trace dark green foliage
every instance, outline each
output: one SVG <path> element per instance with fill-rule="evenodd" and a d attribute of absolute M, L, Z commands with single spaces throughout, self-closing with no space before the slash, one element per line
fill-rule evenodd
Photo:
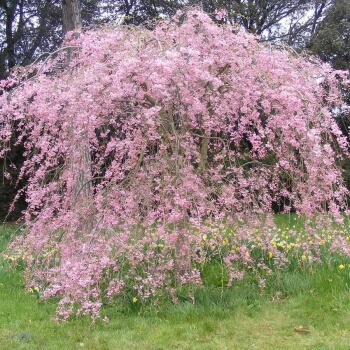
<path fill-rule="evenodd" d="M 337 69 L 350 69 L 350 0 L 335 0 L 333 5 L 329 9 L 325 17 L 317 29 L 310 43 L 310 47 L 311 51 L 318 55 L 321 59 L 332 64 Z"/>
<path fill-rule="evenodd" d="M 1 200 L 0 203 L 0 222 L 6 221 L 9 222 L 17 220 L 21 218 L 22 212 L 26 207 L 24 195 L 18 197 L 18 199 L 14 202 L 17 192 L 21 188 L 25 185 L 25 180 L 18 181 L 19 171 L 18 169 L 20 168 L 23 162 L 22 152 L 23 153 L 22 147 L 18 146 L 14 146 L 5 159 L 1 158 L 0 161 L 0 196 Z M 7 179 L 5 175 L 7 173 L 11 175 L 11 179 Z M 13 202 L 14 204 L 13 208 L 10 212 L 10 207 Z"/>

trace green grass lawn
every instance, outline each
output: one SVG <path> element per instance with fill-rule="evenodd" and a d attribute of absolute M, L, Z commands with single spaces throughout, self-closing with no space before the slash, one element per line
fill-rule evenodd
<path fill-rule="evenodd" d="M 303 350 L 305 349 L 330 350 L 350 349 L 350 268 L 339 269 L 339 261 L 334 261 L 310 271 L 290 270 L 277 273 L 267 280 L 265 293 L 260 293 L 253 277 L 236 283 L 232 288 L 224 290 L 213 285 L 195 292 L 195 304 L 187 300 L 182 301 L 177 305 L 165 304 L 157 310 L 149 309 L 140 314 L 136 308 L 132 309 L 127 305 L 123 306 L 106 308 L 102 311 L 111 319 L 108 323 L 101 321 L 94 323 L 88 318 L 73 319 L 65 323 L 58 324 L 51 321 L 55 314 L 55 302 L 41 303 L 34 294 L 29 294 L 25 292 L 20 271 L 9 269 L 5 262 L 0 262 L 0 350 L 27 349 L 89 349 L 93 350 L 106 349 L 136 349 L 140 350 L 171 349 L 259 349 Z M 5 248 L 15 228 L 6 226 L 0 229 L 0 251 Z M 301 331 L 308 330 L 307 334 L 294 329 L 302 325 Z"/>

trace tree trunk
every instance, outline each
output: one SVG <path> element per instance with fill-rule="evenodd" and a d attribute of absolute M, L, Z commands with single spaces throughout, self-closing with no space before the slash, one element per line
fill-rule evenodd
<path fill-rule="evenodd" d="M 15 44 L 13 35 L 14 35 L 13 31 L 13 27 L 15 19 L 15 14 L 16 6 L 19 4 L 16 2 L 11 2 L 7 5 L 6 3 L 5 9 L 6 13 L 6 47 L 7 65 L 8 71 L 16 65 L 15 54 Z"/>
<path fill-rule="evenodd" d="M 70 31 L 75 30 L 81 29 L 82 25 L 81 17 L 81 13 L 79 0 L 62 0 L 62 4 L 63 24 L 63 33 L 65 34 Z"/>
<path fill-rule="evenodd" d="M 91 164 L 91 158 L 88 135 L 88 131 L 85 130 L 83 139 L 78 138 L 74 143 L 74 139 L 77 138 L 74 131 L 77 126 L 76 124 L 74 115 L 72 115 L 71 120 L 72 143 L 76 149 L 72 149 L 72 153 L 69 161 L 68 162 L 70 169 L 75 177 L 75 184 L 72 193 L 72 207 L 76 212 L 80 220 L 80 226 L 77 230 L 84 232 L 89 232 L 92 230 L 93 216 L 93 203 L 91 181 L 92 177 Z M 70 31 L 81 29 L 82 25 L 81 18 L 81 13 L 79 0 L 62 0 L 63 30 L 64 34 Z M 68 60 L 73 59 L 73 49 L 68 49 Z"/>

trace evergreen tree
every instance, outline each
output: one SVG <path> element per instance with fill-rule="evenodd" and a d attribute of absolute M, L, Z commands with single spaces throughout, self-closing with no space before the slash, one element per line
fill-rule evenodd
<path fill-rule="evenodd" d="M 311 51 L 318 55 L 323 60 L 332 64 L 332 66 L 338 69 L 350 69 L 350 0 L 335 0 L 333 4 L 329 9 L 325 17 L 316 30 L 309 45 Z"/>

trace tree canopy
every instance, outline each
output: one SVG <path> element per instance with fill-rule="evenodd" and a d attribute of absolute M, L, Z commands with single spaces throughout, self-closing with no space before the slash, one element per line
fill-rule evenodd
<path fill-rule="evenodd" d="M 24 190 L 28 205 L 25 215 L 27 230 L 11 247 L 14 259 L 23 259 L 27 265 L 27 286 L 36 286 L 42 298 L 60 297 L 58 314 L 64 319 L 73 313 L 97 315 L 104 300 L 124 293 L 124 286 L 129 284 L 142 300 L 154 299 L 165 290 L 172 291 L 175 284 L 201 283 L 197 266 L 209 253 L 202 247 L 202 235 L 230 225 L 235 228 L 225 262 L 233 280 L 237 274 L 231 262 L 238 260 L 245 264 L 265 262 L 247 256 L 255 216 L 265 218 L 276 202 L 283 205 L 285 213 L 294 210 L 307 216 L 328 211 L 340 220 L 347 193 L 337 161 L 347 154 L 347 142 L 331 114 L 342 102 L 338 87 L 339 77 L 346 83 L 346 76 L 328 66 L 286 50 L 277 50 L 259 43 L 255 37 L 236 26 L 217 24 L 204 12 L 192 11 L 178 12 L 172 20 L 163 20 L 152 29 L 123 26 L 98 29 L 68 36 L 62 48 L 44 60 L 13 74 L 1 83 L 0 124 L 1 155 L 5 157 L 13 132 L 17 133 L 17 144 L 23 144 L 25 160 L 20 175 L 29 179 Z M 262 231 L 259 238 L 262 251 L 272 251 L 283 261 L 283 254 L 271 245 L 270 233 Z M 216 20 L 220 22 L 225 13 L 218 12 Z M 67 61 L 67 50 L 76 52 Z M 242 226 L 248 219 L 250 226 Z"/>

